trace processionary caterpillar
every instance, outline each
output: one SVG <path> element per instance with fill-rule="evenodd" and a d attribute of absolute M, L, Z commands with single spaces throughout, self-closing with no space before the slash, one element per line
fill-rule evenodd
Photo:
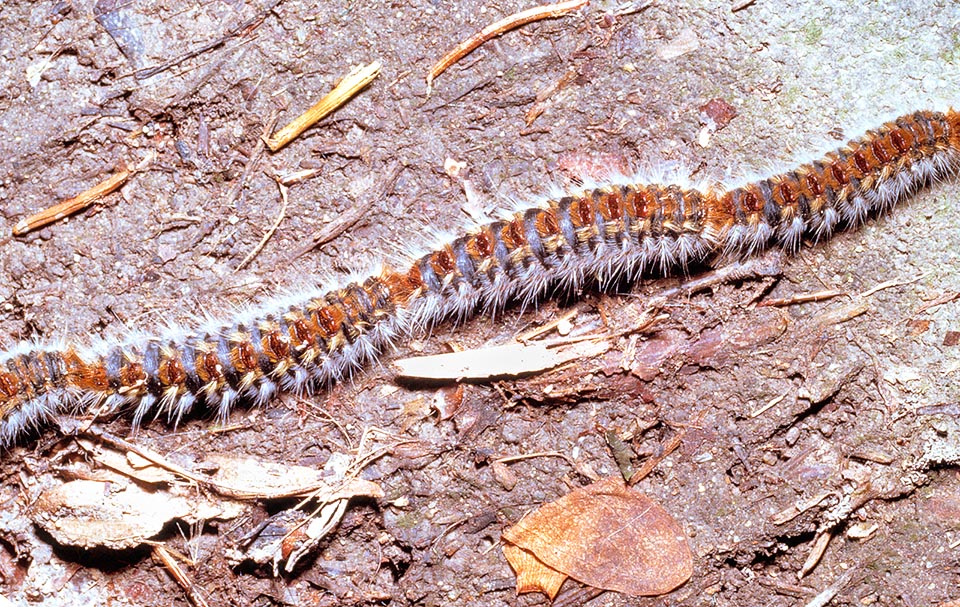
<path fill-rule="evenodd" d="M 224 419 L 238 401 L 261 405 L 281 391 L 305 392 L 337 381 L 371 361 L 402 336 L 417 333 L 443 320 L 499 310 L 513 301 L 531 302 L 593 282 L 602 289 L 621 280 L 633 281 L 649 270 L 663 274 L 694 262 L 742 258 L 775 246 L 794 252 L 804 239 L 823 240 L 839 229 L 854 227 L 960 168 L 960 111 L 922 111 L 906 115 L 868 132 L 821 159 L 787 172 L 726 189 L 712 186 L 701 190 L 666 184 L 645 184 L 623 179 L 538 202 L 502 220 L 481 225 L 398 270 L 386 266 L 364 280 L 335 288 L 315 287 L 289 297 L 271 299 L 232 317 L 172 328 L 154 335 L 134 334 L 117 342 L 45 344 L 25 342 L 0 353 L 0 446 L 8 447 L 42 428 L 55 415 L 131 410 L 135 427 L 148 416 L 162 416 L 175 423 L 200 403 Z"/>

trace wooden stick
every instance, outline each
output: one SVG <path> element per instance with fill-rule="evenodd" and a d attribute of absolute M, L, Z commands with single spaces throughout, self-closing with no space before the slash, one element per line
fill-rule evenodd
<path fill-rule="evenodd" d="M 86 208 L 99 199 L 113 192 L 123 185 L 131 176 L 147 167 L 155 159 L 155 153 L 151 152 L 134 168 L 121 170 L 109 178 L 73 197 L 19 221 L 12 230 L 13 236 L 21 236 L 29 232 L 47 225 Z"/>
<path fill-rule="evenodd" d="M 86 208 L 100 198 L 114 191 L 124 184 L 134 171 L 125 169 L 74 197 L 47 208 L 40 212 L 20 220 L 14 227 L 12 232 L 14 236 L 21 236 L 29 232 L 47 225 Z"/>
<path fill-rule="evenodd" d="M 548 5 L 539 6 L 516 13 L 487 26 L 477 33 L 462 42 L 430 68 L 426 79 L 428 91 L 431 89 L 433 80 L 452 65 L 474 50 L 483 43 L 508 31 L 534 21 L 562 16 L 587 4 L 589 0 L 569 0 L 564 2 Z"/>
<path fill-rule="evenodd" d="M 378 60 L 367 65 L 356 68 L 340 81 L 332 90 L 313 106 L 270 137 L 264 140 L 267 146 L 272 152 L 276 152 L 317 122 L 341 106 L 376 78 L 381 73 L 382 65 Z"/>
<path fill-rule="evenodd" d="M 377 201 L 390 194 L 404 166 L 401 162 L 395 161 L 391 166 L 386 175 L 378 184 L 373 192 L 364 195 L 364 199 L 359 202 L 332 221 L 310 236 L 305 244 L 291 256 L 291 259 L 297 259 L 315 248 L 323 245 L 333 240 L 364 218 Z"/>
<path fill-rule="evenodd" d="M 275 221 L 264 235 L 256 246 L 241 262 L 235 269 L 234 272 L 242 270 L 259 252 L 276 231 L 283 220 L 288 206 L 288 188 L 281 182 L 279 178 L 276 178 L 277 183 L 281 197 L 281 205 Z"/>
<path fill-rule="evenodd" d="M 189 601 L 196 607 L 208 607 L 208 603 L 198 592 L 194 584 L 187 574 L 181 569 L 176 561 L 165 547 L 159 544 L 153 544 L 153 554 L 163 565 L 185 592 Z"/>
<path fill-rule="evenodd" d="M 797 294 L 787 298 L 766 300 L 757 303 L 757 307 L 783 307 L 798 304 L 819 302 L 841 296 L 845 294 L 843 291 L 833 290 L 824 290 L 819 292 Z"/>

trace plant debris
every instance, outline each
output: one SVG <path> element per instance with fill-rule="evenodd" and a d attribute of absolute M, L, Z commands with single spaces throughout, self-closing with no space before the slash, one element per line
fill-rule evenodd
<path fill-rule="evenodd" d="M 553 599 L 567 577 L 596 588 L 615 591 L 632 596 L 653 596 L 667 593 L 685 583 L 693 573 L 692 555 L 683 529 L 661 506 L 637 491 L 627 488 L 618 478 L 605 478 L 543 506 L 503 532 L 504 554 L 517 576 L 517 593 L 540 591 Z"/>

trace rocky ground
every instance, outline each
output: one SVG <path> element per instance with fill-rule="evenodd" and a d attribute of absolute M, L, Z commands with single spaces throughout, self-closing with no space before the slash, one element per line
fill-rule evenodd
<path fill-rule="evenodd" d="M 927 189 L 890 214 L 773 265 L 775 270 L 666 300 L 656 326 L 638 328 L 646 303 L 686 279 L 649 279 L 625 293 L 596 294 L 436 329 L 347 382 L 308 397 L 285 396 L 269 408 L 237 410 L 222 427 L 201 416 L 173 428 L 159 420 L 127 441 L 198 468 L 225 455 L 316 469 L 369 452 L 359 477 L 380 487 L 383 496 L 353 499 L 337 528 L 287 575 L 235 558 L 240 538 L 296 499 L 254 499 L 223 520 L 166 523 L 152 538 L 176 559 L 192 590 L 184 591 L 152 546 L 84 550 L 68 546 L 37 524 L 39 494 L 98 471 L 98 460 L 72 439 L 53 433 L 0 455 L 0 593 L 14 604 L 527 605 L 543 603 L 541 594 L 515 596 L 513 575 L 500 550 L 500 532 L 523 514 L 599 477 L 622 474 L 664 456 L 637 488 L 660 503 L 685 529 L 695 558 L 693 579 L 668 596 L 640 599 L 602 593 L 590 605 L 808 605 L 833 595 L 833 604 L 948 605 L 960 598 L 960 476 L 954 464 L 960 441 L 960 301 L 960 184 L 953 180 Z M 530 4 L 449 2 L 101 2 L 14 3 L 0 14 L 0 284 L 0 342 L 114 335 L 233 308 L 318 279 L 338 279 L 432 242 L 436 230 L 451 230 L 597 166 L 640 166 L 690 174 L 695 181 L 736 180 L 808 159 L 900 112 L 957 103 L 960 83 L 960 9 L 953 2 L 655 2 L 648 6 L 597 2 L 562 18 L 531 24 L 488 42 L 426 87 L 425 74 L 433 62 L 471 33 Z M 430 388 L 396 381 L 388 363 L 395 358 L 506 343 L 575 309 L 573 332 L 601 332 L 611 347 L 604 353 L 527 379 Z M 351 102 L 276 154 L 258 144 L 267 125 L 298 116 L 354 66 L 376 60 L 384 64 L 381 76 Z M 154 154 L 153 163 L 91 209 L 24 236 L 9 236 L 16 222 Z M 297 257 L 318 230 L 357 208 L 361 219 L 323 245 Z M 285 207 L 274 178 L 304 170 L 313 174 L 290 188 Z M 834 290 L 835 298 L 776 306 L 756 304 Z M 127 438 L 131 422 L 123 418 L 98 422 L 103 431 Z M 585 597 L 569 582 L 560 597 L 573 605 Z M 822 558 L 798 579 L 810 554 L 822 549 Z M 257 247 L 283 211 L 275 232 Z"/>

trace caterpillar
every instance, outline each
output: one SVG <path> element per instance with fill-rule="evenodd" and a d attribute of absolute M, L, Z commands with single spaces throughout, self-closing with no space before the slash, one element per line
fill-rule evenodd
<path fill-rule="evenodd" d="M 558 291 L 569 292 L 591 282 L 601 289 L 621 280 L 634 281 L 646 272 L 666 273 L 703 261 L 714 263 L 753 255 L 774 246 L 795 252 L 805 239 L 821 241 L 840 229 L 853 228 L 933 182 L 953 175 L 960 166 L 960 111 L 919 111 L 890 121 L 817 160 L 779 174 L 728 188 L 713 186 L 700 189 L 620 179 L 543 199 L 500 220 L 477 226 L 397 270 L 386 265 L 364 279 L 334 288 L 313 287 L 296 295 L 273 299 L 228 318 L 207 320 L 192 326 L 175 326 L 153 335 L 136 333 L 116 342 L 43 344 L 26 341 L 0 353 L 0 447 L 7 448 L 42 429 L 54 416 L 131 411 L 134 428 L 150 416 L 175 424 L 200 404 L 223 420 L 238 402 L 262 406 L 282 391 L 307 392 L 343 379 L 373 360 L 403 336 L 418 333 L 439 322 L 502 309 L 512 302 L 533 303 Z"/>

